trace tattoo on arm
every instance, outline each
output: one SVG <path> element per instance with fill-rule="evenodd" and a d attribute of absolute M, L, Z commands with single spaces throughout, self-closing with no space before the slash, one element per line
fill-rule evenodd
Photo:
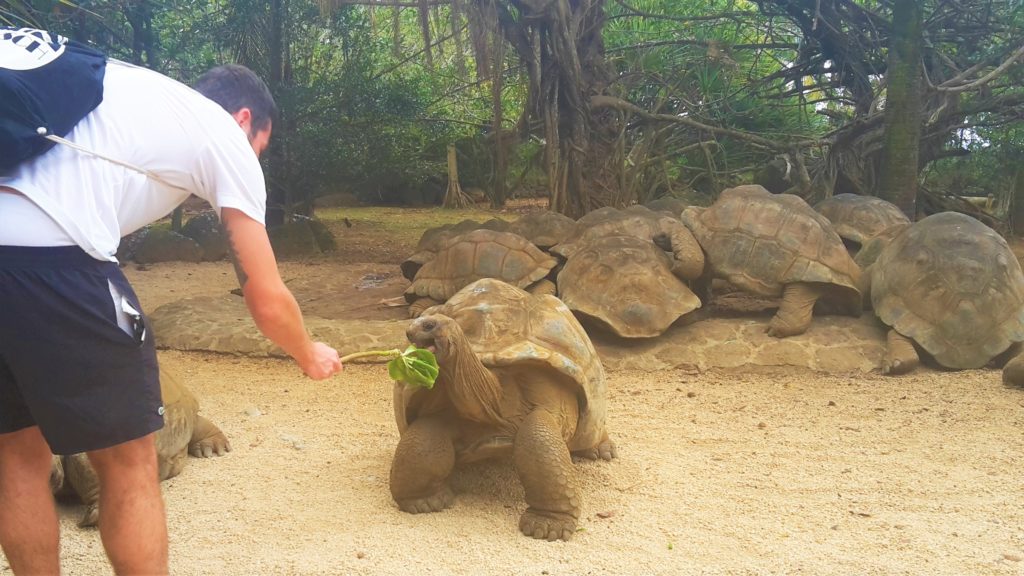
<path fill-rule="evenodd" d="M 248 279 L 247 275 L 241 265 L 238 254 L 236 243 L 229 230 L 225 226 L 221 225 L 222 232 L 227 241 L 228 247 L 228 255 L 233 265 L 239 282 L 240 288 L 244 290 L 246 284 Z"/>

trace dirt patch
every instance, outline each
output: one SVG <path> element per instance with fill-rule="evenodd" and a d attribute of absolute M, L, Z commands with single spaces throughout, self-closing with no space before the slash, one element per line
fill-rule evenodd
<path fill-rule="evenodd" d="M 452 574 L 567 575 L 809 574 L 1016 575 L 1024 573 L 1024 512 L 1019 501 L 1024 478 L 1024 391 L 1004 386 L 995 370 L 944 372 L 922 369 L 906 377 L 888 378 L 872 373 L 823 374 L 786 366 L 705 370 L 692 366 L 654 372 L 623 369 L 608 371 L 609 430 L 620 449 L 617 461 L 577 463 L 583 506 L 580 529 L 571 542 L 538 542 L 520 535 L 516 523 L 525 506 L 522 489 L 509 462 L 481 463 L 459 470 L 453 479 L 456 505 L 440 514 L 412 515 L 399 512 L 388 492 L 389 467 L 398 436 L 392 410 L 392 386 L 383 365 L 352 365 L 330 382 L 310 382 L 289 361 L 191 352 L 163 352 L 160 357 L 199 396 L 203 412 L 228 434 L 235 450 L 223 458 L 191 459 L 181 476 L 163 484 L 169 520 L 172 573 L 186 575 Z M 375 302 L 402 292 L 395 264 L 422 228 L 395 232 L 386 222 L 364 237 L 350 236 L 344 252 L 312 261 L 281 263 L 282 273 L 311 313 L 368 320 L 403 312 L 376 307 Z M 227 262 L 184 266 L 164 265 L 126 269 L 147 309 L 193 295 L 228 295 L 237 282 Z M 97 531 L 75 528 L 81 507 L 61 506 L 64 573 L 80 575 L 110 574 Z M 780 347 L 769 358 L 781 363 L 792 351 Z M 766 322 L 768 312 L 761 308 L 752 321 Z"/>

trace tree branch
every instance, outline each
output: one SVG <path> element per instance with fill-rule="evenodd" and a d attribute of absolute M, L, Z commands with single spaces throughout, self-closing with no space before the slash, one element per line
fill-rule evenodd
<path fill-rule="evenodd" d="M 952 93 L 959 93 L 979 87 L 995 79 L 1024 55 L 1024 44 L 1001 64 L 986 75 L 972 82 L 955 86 L 951 84 L 961 79 L 959 76 L 934 88 L 939 92 Z"/>

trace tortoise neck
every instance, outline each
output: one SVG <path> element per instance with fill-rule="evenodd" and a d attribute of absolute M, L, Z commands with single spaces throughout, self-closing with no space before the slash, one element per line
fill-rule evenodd
<path fill-rule="evenodd" d="M 483 364 L 472 350 L 467 339 L 460 333 L 453 340 L 448 359 L 439 365 L 438 382 L 451 400 L 458 414 L 462 417 L 475 422 L 494 425 L 504 425 L 506 420 L 501 416 L 500 406 L 502 397 L 501 384 L 496 376 Z"/>

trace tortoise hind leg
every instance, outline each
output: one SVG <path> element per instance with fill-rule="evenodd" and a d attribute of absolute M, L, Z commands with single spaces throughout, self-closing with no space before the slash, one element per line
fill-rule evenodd
<path fill-rule="evenodd" d="M 197 415 L 193 433 L 188 445 L 188 451 L 192 456 L 201 457 L 209 457 L 215 454 L 220 457 L 231 450 L 230 442 L 225 435 L 217 426 L 201 415 Z"/>
<path fill-rule="evenodd" d="M 591 460 L 602 460 L 609 461 L 617 457 L 617 448 L 615 444 L 605 432 L 603 439 L 599 442 L 597 446 L 587 449 L 574 451 L 570 454 L 575 457 Z"/>
<path fill-rule="evenodd" d="M 520 518 L 520 529 L 523 534 L 538 539 L 557 540 L 569 540 L 574 533 L 581 510 L 578 484 L 568 448 L 562 435 L 561 428 L 555 416 L 546 410 L 536 409 L 525 418 L 516 435 L 513 459 L 514 465 L 523 486 L 528 507 Z"/>
<path fill-rule="evenodd" d="M 767 332 L 771 337 L 784 337 L 802 334 L 807 330 L 811 322 L 814 306 L 822 292 L 821 288 L 809 283 L 792 283 L 785 286 L 782 300 L 779 310 L 770 322 Z"/>
<path fill-rule="evenodd" d="M 919 365 L 920 359 L 912 341 L 891 328 L 887 335 L 887 345 L 882 361 L 881 369 L 883 374 L 894 375 L 904 374 L 911 371 Z"/>
<path fill-rule="evenodd" d="M 392 495 L 401 510 L 411 513 L 437 512 L 448 508 L 453 502 L 454 496 L 447 482 L 455 463 L 455 453 L 451 427 L 440 419 L 427 417 L 414 421 L 402 434 L 393 459 L 389 482 Z"/>
<path fill-rule="evenodd" d="M 443 302 L 429 298 L 418 298 L 408 306 L 409 318 L 418 318 L 426 309 L 438 304 L 442 304 Z"/>
<path fill-rule="evenodd" d="M 537 282 L 528 288 L 528 292 L 534 295 L 548 295 L 557 296 L 557 287 L 555 283 L 550 280 L 545 278 Z"/>
<path fill-rule="evenodd" d="M 65 480 L 85 505 L 85 511 L 78 525 L 82 527 L 96 526 L 99 521 L 99 492 L 100 488 L 98 475 L 84 452 L 62 457 Z"/>

